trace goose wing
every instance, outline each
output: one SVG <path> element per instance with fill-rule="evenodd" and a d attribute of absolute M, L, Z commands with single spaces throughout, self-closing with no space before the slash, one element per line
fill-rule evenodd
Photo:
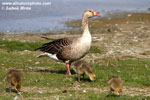
<path fill-rule="evenodd" d="M 64 48 L 72 44 L 72 43 L 74 39 L 75 38 L 61 38 L 63 39 L 58 39 L 51 42 L 46 43 L 42 45 L 43 46 L 35 50 L 39 50 L 38 49 L 41 51 L 53 54 L 57 54 L 61 49 L 62 51 L 62 48 Z"/>

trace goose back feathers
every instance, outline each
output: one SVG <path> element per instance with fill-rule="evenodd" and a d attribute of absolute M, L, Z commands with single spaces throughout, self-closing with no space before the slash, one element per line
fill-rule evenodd
<path fill-rule="evenodd" d="M 72 44 L 73 39 L 71 38 L 61 38 L 63 39 L 54 40 L 54 41 L 43 44 L 42 47 L 38 48 L 37 51 L 39 49 L 41 51 L 53 54 L 57 54 L 61 49 L 66 47 L 70 45 L 71 44 Z"/>
<path fill-rule="evenodd" d="M 50 57 L 51 58 L 55 60 L 60 60 L 64 62 L 65 64 L 66 62 L 67 71 L 67 75 L 71 75 L 69 66 L 70 66 L 72 62 L 81 58 L 84 57 L 89 50 L 91 45 L 91 35 L 89 31 L 88 24 L 88 18 L 90 18 L 96 16 L 101 16 L 98 13 L 92 10 L 86 10 L 83 15 L 82 20 L 82 27 L 83 31 L 82 35 L 78 37 L 66 38 L 55 40 L 51 42 L 43 44 L 43 46 L 39 48 L 37 48 L 44 52 L 45 53 L 40 56 L 45 56 L 45 55 Z"/>

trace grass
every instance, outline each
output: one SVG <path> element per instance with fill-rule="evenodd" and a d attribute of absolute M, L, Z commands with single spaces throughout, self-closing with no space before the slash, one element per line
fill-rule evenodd
<path fill-rule="evenodd" d="M 100 53 L 100 55 L 103 51 L 100 47 L 96 46 L 91 46 L 89 53 Z"/>
<path fill-rule="evenodd" d="M 1 95 L 0 100 L 13 100 L 13 97 L 10 97 L 2 96 Z"/>
<path fill-rule="evenodd" d="M 33 51 L 38 48 L 42 46 L 42 44 L 45 44 L 42 42 L 27 42 L 13 41 L 4 40 L 0 39 L 0 48 L 8 51 L 14 51 L 14 50 L 18 51 L 22 51 L 26 50 Z M 99 47 L 95 46 L 91 46 L 91 48 L 89 52 L 92 53 L 102 53 L 102 51 Z"/>
<path fill-rule="evenodd" d="M 108 78 L 110 76 L 114 75 L 122 77 L 123 81 L 124 79 L 124 84 L 128 86 L 138 86 L 136 87 L 143 86 L 150 86 L 150 80 L 149 82 L 150 78 L 149 76 L 150 71 L 148 67 L 146 66 L 150 66 L 149 59 L 125 59 L 127 60 L 122 60 L 114 62 L 110 62 L 109 66 L 102 66 L 104 67 L 97 65 L 96 66 L 96 67 L 100 67 L 99 70 L 95 68 L 93 69 L 95 69 L 95 73 L 102 73 L 97 75 L 98 76 L 102 78 L 100 79 L 104 79 L 100 82 L 104 83 L 105 83 L 105 82 Z M 105 84 L 101 84 L 105 86 L 107 85 Z"/>
<path fill-rule="evenodd" d="M 45 99 L 55 99 L 59 98 L 61 100 L 100 100 L 98 99 L 105 100 L 119 100 L 121 99 L 117 97 L 105 97 L 109 94 L 106 92 L 97 92 L 101 89 L 107 87 L 107 80 L 111 75 L 115 75 L 119 76 L 123 79 L 124 83 L 125 86 L 134 87 L 149 87 L 150 85 L 150 60 L 148 59 L 129 59 L 114 61 L 109 62 L 108 66 L 101 66 L 97 64 L 91 64 L 93 71 L 96 75 L 97 80 L 94 82 L 90 82 L 87 76 L 86 75 L 86 80 L 79 83 L 76 81 L 77 77 L 75 76 L 70 77 L 65 75 L 66 69 L 64 64 L 53 61 L 48 58 L 44 57 L 45 58 L 36 58 L 37 54 L 39 54 L 39 52 L 33 50 L 38 47 L 41 46 L 42 43 L 25 42 L 13 41 L 4 40 L 0 40 L 0 46 L 1 44 L 0 53 L 0 100 L 13 100 L 13 98 L 17 95 L 13 93 L 6 93 L 5 90 L 8 86 L 7 82 L 3 81 L 6 76 L 7 73 L 10 68 L 22 70 L 22 71 L 24 75 L 24 80 L 22 86 L 22 91 L 25 91 L 20 95 L 17 96 L 20 98 L 24 98 L 25 100 L 34 99 L 38 100 Z M 143 95 L 136 96 L 132 96 L 124 95 L 121 98 L 123 100 L 135 100 L 150 99 L 150 98 Z M 92 45 L 90 52 L 88 53 L 102 53 L 102 51 L 99 47 L 93 46 Z M 24 52 L 24 50 L 31 50 L 31 52 Z M 63 90 L 67 90 L 67 93 L 62 93 Z M 94 90 L 93 88 L 99 89 L 98 90 Z M 83 90 L 87 90 L 84 93 Z M 36 62 L 40 62 L 38 63 L 36 65 Z M 14 46 L 13 48 L 11 47 Z M 8 51 L 10 52 L 5 52 Z"/>
<path fill-rule="evenodd" d="M 28 50 L 32 51 L 36 49 L 36 48 L 41 46 L 43 44 L 39 42 L 34 42 L 36 43 L 32 42 L 26 42 L 12 41 L 4 40 L 0 39 L 0 48 L 5 49 L 9 51 L 18 50 L 19 51 Z"/>
<path fill-rule="evenodd" d="M 33 51 L 47 41 L 42 40 L 42 42 L 28 42 L 12 41 L 0 39 L 0 100 L 14 100 L 14 97 L 18 96 L 21 100 L 54 100 L 58 99 L 63 100 L 121 100 L 149 100 L 150 96 L 145 95 L 150 93 L 145 90 L 150 88 L 150 59 L 139 59 L 129 58 L 114 60 L 110 57 L 106 58 L 104 62 L 100 61 L 96 61 L 104 64 L 90 63 L 94 73 L 96 74 L 96 81 L 92 82 L 89 79 L 87 75 L 84 80 L 81 77 L 81 83 L 77 82 L 77 76 L 65 76 L 66 68 L 64 64 L 56 62 L 46 57 L 40 58 L 35 57 L 41 52 L 37 51 Z M 108 33 L 108 29 L 110 29 L 110 32 L 114 32 L 115 30 L 119 31 L 118 27 L 114 24 L 118 24 L 119 27 L 123 23 L 130 22 L 134 24 L 127 24 L 128 27 L 135 25 L 141 22 L 149 23 L 150 19 L 150 14 L 132 14 L 132 16 L 123 18 L 124 17 L 118 18 L 114 18 L 110 19 L 106 18 L 102 18 L 94 20 L 89 20 L 89 25 L 91 33 Z M 5 92 L 5 89 L 8 88 L 8 84 L 5 79 L 6 76 L 9 69 L 17 69 L 21 70 L 24 76 L 23 84 L 21 89 L 23 92 L 19 95 L 12 93 Z M 123 79 L 125 91 L 121 98 L 112 96 L 107 96 L 108 94 L 107 82 L 108 78 L 113 75 L 119 76 Z M 95 53 L 104 54 L 104 49 L 98 46 L 91 46 L 89 53 L 91 54 Z M 80 20 L 76 21 L 72 21 L 66 24 L 69 26 L 78 29 L 81 25 Z M 77 33 L 83 33 L 81 32 L 76 32 L 82 30 L 74 30 L 69 32 L 72 34 Z M 142 53 L 142 55 L 149 55 L 149 51 Z M 0 33 L 0 37 L 4 35 L 3 33 Z M 71 67 L 71 72 L 74 73 L 74 72 Z M 66 93 L 62 93 L 65 89 Z M 24 51 L 28 49 L 30 51 Z M 135 88 L 135 90 L 131 89 Z"/>

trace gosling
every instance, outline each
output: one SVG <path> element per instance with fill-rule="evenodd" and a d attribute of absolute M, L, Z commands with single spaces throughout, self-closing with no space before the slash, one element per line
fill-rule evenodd
<path fill-rule="evenodd" d="M 23 77 L 22 73 L 18 70 L 13 70 L 15 69 L 11 70 L 10 70 L 7 75 L 7 80 L 9 84 L 9 86 L 10 90 L 14 85 L 16 91 L 19 92 L 21 88 L 22 79 Z"/>
<path fill-rule="evenodd" d="M 121 78 L 117 76 L 111 76 L 108 80 L 108 84 L 110 89 L 110 93 L 114 95 L 121 96 L 123 92 L 122 88 L 123 86 L 123 82 Z"/>
<path fill-rule="evenodd" d="M 92 81 L 96 80 L 96 76 L 95 75 L 92 71 L 91 67 L 90 66 L 86 61 L 80 60 L 78 61 L 73 64 L 73 68 L 75 72 L 76 72 L 78 77 L 78 81 L 80 82 L 80 75 L 83 75 L 83 79 L 85 74 L 89 76 L 90 80 Z"/>

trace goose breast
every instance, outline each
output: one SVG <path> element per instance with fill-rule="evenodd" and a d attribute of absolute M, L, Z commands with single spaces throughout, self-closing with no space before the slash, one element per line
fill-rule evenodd
<path fill-rule="evenodd" d="M 79 38 L 69 46 L 64 48 L 61 50 L 60 51 L 57 55 L 58 58 L 63 60 L 64 61 L 68 60 L 72 61 L 77 60 L 81 58 L 89 51 L 91 44 L 91 36 L 90 38 L 86 37 L 82 37 L 80 38 Z"/>

